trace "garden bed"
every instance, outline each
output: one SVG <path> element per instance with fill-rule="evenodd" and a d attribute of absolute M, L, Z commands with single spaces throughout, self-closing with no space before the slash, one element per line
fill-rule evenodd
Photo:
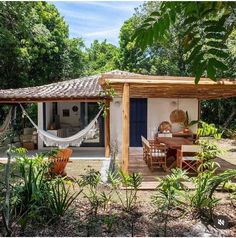
<path fill-rule="evenodd" d="M 84 201 L 82 196 L 79 197 L 72 209 L 69 210 L 67 214 L 52 225 L 43 223 L 43 221 L 39 222 L 35 221 L 29 225 L 23 234 L 19 226 L 15 231 L 15 236 L 96 236 L 164 236 L 164 227 L 162 215 L 155 212 L 155 208 L 150 203 L 150 197 L 153 192 L 138 191 L 139 202 L 138 206 L 134 213 L 135 214 L 128 214 L 122 211 L 121 207 L 117 204 L 112 204 L 107 211 L 100 210 L 96 219 L 92 216 L 88 216 L 89 210 L 89 204 Z M 210 225 L 205 226 L 200 220 L 194 217 L 194 214 L 190 213 L 180 216 L 180 213 L 177 209 L 173 211 L 171 215 L 172 217 L 168 223 L 167 236 L 201 236 L 205 235 L 212 236 L 236 236 L 236 210 L 225 198 L 223 204 L 217 206 L 215 210 L 217 215 L 226 215 L 230 220 L 228 229 L 222 230 L 217 229 Z M 225 197 L 225 193 L 219 193 L 220 198 Z M 91 222 L 87 222 L 89 218 Z M 133 221 L 133 228 L 132 225 L 132 219 Z"/>

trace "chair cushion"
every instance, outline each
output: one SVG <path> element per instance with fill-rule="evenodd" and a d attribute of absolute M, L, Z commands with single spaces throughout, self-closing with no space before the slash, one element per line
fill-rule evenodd
<path fill-rule="evenodd" d="M 165 157 L 166 155 L 167 154 L 161 151 L 155 151 L 157 152 L 152 152 L 152 156 L 155 157 Z"/>
<path fill-rule="evenodd" d="M 198 158 L 193 156 L 185 156 L 184 155 L 183 160 L 190 161 L 194 161 L 198 160 Z"/>

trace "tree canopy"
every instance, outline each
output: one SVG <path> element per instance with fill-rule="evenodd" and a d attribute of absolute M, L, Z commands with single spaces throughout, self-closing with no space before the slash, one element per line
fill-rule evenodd
<path fill-rule="evenodd" d="M 67 24 L 54 5 L 47 2 L 22 2 L 0 2 L 0 77 L 1 83 L 0 88 L 14 88 L 39 85 L 75 78 L 85 75 L 90 75 L 118 69 L 145 74 L 183 76 L 195 75 L 197 83 L 202 75 L 215 80 L 221 77 L 236 78 L 236 55 L 235 2 L 161 2 L 149 1 L 142 4 L 129 19 L 125 21 L 120 30 L 119 41 L 119 47 L 115 46 L 105 40 L 100 42 L 96 39 L 86 48 L 82 38 L 69 38 L 69 30 Z M 236 125 L 235 117 L 236 113 L 236 99 L 202 101 L 202 118 L 208 122 L 213 122 L 224 127 Z"/>
<path fill-rule="evenodd" d="M 236 6 L 235 2 L 162 2 L 158 10 L 154 10 L 150 14 L 135 31 L 134 35 L 137 45 L 143 49 L 148 46 L 153 46 L 157 41 L 163 45 L 172 40 L 172 30 L 178 23 L 184 29 L 182 39 L 183 37 L 183 45 L 185 53 L 186 63 L 191 64 L 191 70 L 195 77 L 195 82 L 198 83 L 202 75 L 206 75 L 213 80 L 216 81 L 222 73 L 228 69 L 226 62 L 230 55 L 226 42 L 232 32 L 235 28 L 235 10 Z"/>
<path fill-rule="evenodd" d="M 186 75 L 186 70 L 182 60 L 183 55 L 181 52 L 181 46 L 178 40 L 169 42 L 169 43 L 165 48 L 159 43 L 157 42 L 152 45 L 144 50 L 138 45 L 134 43 L 136 42 L 132 38 L 134 33 L 137 28 L 142 22 L 150 13 L 154 9 L 159 9 L 160 5 L 160 2 L 146 2 L 141 7 L 137 9 L 134 15 L 123 24 L 120 31 L 120 55 L 119 60 L 121 69 L 128 70 L 134 72 L 142 73 L 146 74 L 167 75 Z M 177 38 L 177 30 L 172 32 L 173 38 Z"/>
<path fill-rule="evenodd" d="M 106 42 L 106 40 L 99 42 L 98 40 L 94 40 L 90 47 L 86 49 L 86 54 L 85 52 L 87 65 L 86 69 L 86 73 L 87 75 L 106 72 L 106 71 L 110 71 L 116 69 L 118 65 L 118 55 L 119 49 L 115 46 L 111 44 Z"/>
<path fill-rule="evenodd" d="M 82 64 L 82 50 L 83 44 L 80 39 L 68 39 L 68 26 L 60 15 L 55 6 L 46 2 L 0 2 L 0 64 L 1 88 L 29 86 L 53 82 L 70 77 L 78 76 L 82 74 L 82 70 L 78 70 Z"/>

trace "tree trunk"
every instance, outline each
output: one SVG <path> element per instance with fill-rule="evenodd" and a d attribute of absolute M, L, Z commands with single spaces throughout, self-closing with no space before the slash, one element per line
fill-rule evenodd
<path fill-rule="evenodd" d="M 229 124 L 236 114 L 236 104 L 233 109 L 233 110 L 230 115 L 227 119 L 223 125 L 223 128 L 227 128 Z"/>

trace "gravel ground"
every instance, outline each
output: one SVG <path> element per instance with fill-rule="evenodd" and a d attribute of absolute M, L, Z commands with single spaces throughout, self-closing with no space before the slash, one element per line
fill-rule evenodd
<path fill-rule="evenodd" d="M 222 139 L 218 141 L 219 146 L 226 151 L 225 152 L 221 157 L 220 155 L 220 157 L 230 163 L 234 165 L 236 165 L 236 141 L 234 140 L 226 139 Z"/>
<path fill-rule="evenodd" d="M 138 191 L 138 204 L 137 208 L 132 210 L 132 212 L 128 214 L 124 212 L 115 197 L 113 198 L 116 202 L 109 205 L 106 210 L 100 209 L 97 216 L 91 215 L 89 204 L 84 200 L 83 196 L 80 196 L 75 203 L 72 209 L 63 217 L 59 219 L 52 225 L 37 221 L 36 220 L 26 227 L 28 228 L 23 232 L 16 226 L 14 230 L 14 236 L 57 236 L 61 237 L 74 236 L 100 236 L 104 237 L 111 236 L 130 236 L 151 237 L 164 236 L 164 226 L 163 215 L 154 208 L 151 204 L 151 195 L 155 192 L 151 191 Z M 221 204 L 216 207 L 214 211 L 214 215 L 223 215 L 227 216 L 229 223 L 228 229 L 222 230 L 216 229 L 213 224 L 209 224 L 196 218 L 196 215 L 190 211 L 183 215 L 182 210 L 188 211 L 184 208 L 171 210 L 169 220 L 167 224 L 167 236 L 178 236 L 182 237 L 197 236 L 227 236 L 236 236 L 236 208 L 228 201 L 225 193 L 217 193 L 216 196 L 222 198 Z M 2 228 L 0 222 L 0 236 Z"/>

